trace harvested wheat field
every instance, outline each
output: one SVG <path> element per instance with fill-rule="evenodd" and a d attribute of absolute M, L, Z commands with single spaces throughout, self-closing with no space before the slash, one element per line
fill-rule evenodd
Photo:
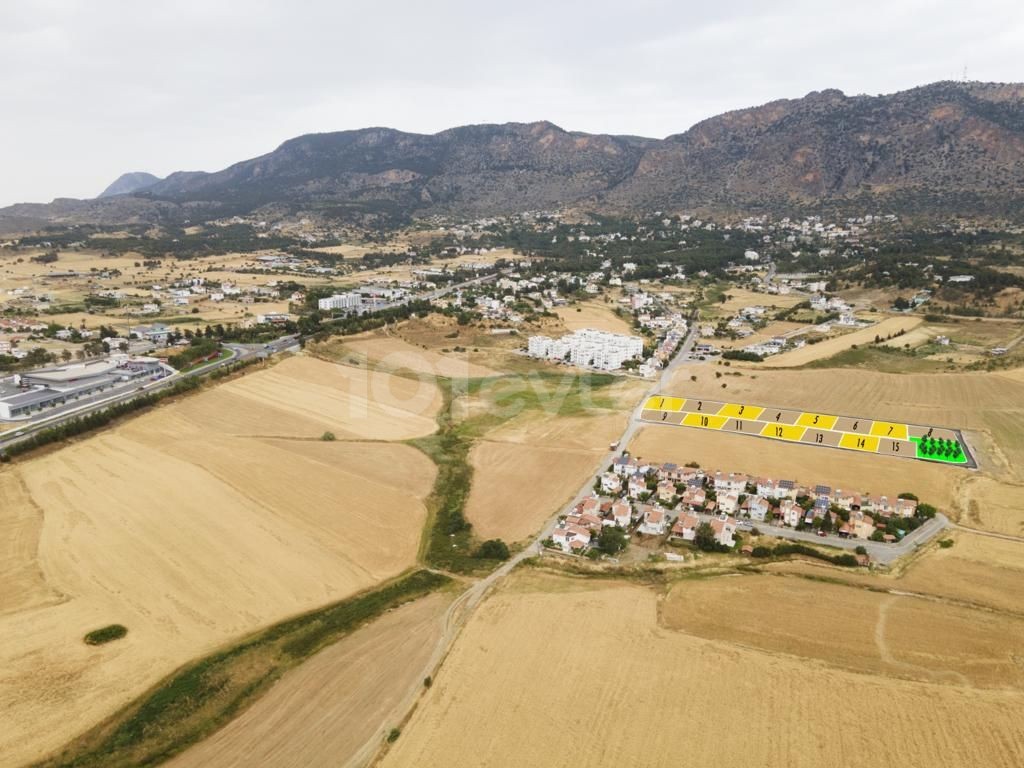
<path fill-rule="evenodd" d="M 1024 751 L 1024 693 L 904 680 L 847 671 L 816 662 L 705 639 L 658 625 L 658 595 L 645 587 L 618 583 L 589 583 L 527 573 L 513 576 L 511 583 L 492 595 L 470 620 L 418 710 L 382 762 L 387 768 L 544 765 L 554 768 L 618 765 L 739 767 L 768 765 L 816 768 L 827 765 L 870 768 L 891 763 L 897 754 L 901 765 L 925 768 L 972 765 L 1016 767 Z M 864 715 L 886 727 L 860 728 Z M 729 723 L 723 733 L 716 712 Z"/>
<path fill-rule="evenodd" d="M 795 293 L 780 295 L 773 295 L 753 291 L 743 288 L 732 286 L 725 291 L 727 298 L 725 302 L 713 304 L 710 310 L 727 315 L 736 314 L 740 309 L 750 306 L 763 306 L 768 308 L 785 309 L 796 305 L 807 299 L 803 295 Z"/>
<path fill-rule="evenodd" d="M 422 503 L 434 481 L 436 467 L 414 447 L 377 442 L 348 444 L 317 439 L 325 428 L 352 427 L 352 420 L 316 413 L 317 402 L 332 402 L 346 408 L 344 392 L 328 391 L 317 379 L 330 364 L 296 359 L 173 403 L 60 450 L 5 467 L 0 478 L 0 510 L 0 530 L 14 534 L 3 544 L 0 571 L 16 585 L 0 603 L 0 765 L 17 766 L 51 751 L 122 706 L 179 665 L 267 624 L 345 597 L 400 573 L 414 563 L 427 511 Z M 371 435 L 402 434 L 397 407 L 369 405 L 358 429 Z M 129 635 L 106 646 L 88 646 L 81 641 L 86 632 L 115 622 L 127 626 Z"/>
<path fill-rule="evenodd" d="M 474 475 L 465 513 L 477 536 L 484 539 L 501 538 L 510 542 L 520 541 L 536 533 L 548 519 L 572 498 L 597 468 L 602 457 L 607 455 L 609 442 L 618 438 L 626 426 L 626 412 L 600 411 L 582 416 L 552 417 L 529 413 L 506 423 L 475 444 L 469 453 Z"/>
<path fill-rule="evenodd" d="M 632 335 L 634 332 L 630 324 L 624 319 L 615 314 L 613 306 L 600 303 L 586 302 L 569 306 L 559 307 L 554 310 L 563 323 L 566 329 L 570 332 L 588 328 L 622 334 Z"/>
<path fill-rule="evenodd" d="M 761 369 L 745 371 L 745 375 L 727 378 L 728 388 L 719 392 L 708 366 L 690 366 L 675 375 L 665 394 L 696 396 L 704 393 L 710 398 L 808 411 L 964 429 L 971 444 L 983 448 L 978 463 L 988 471 L 1007 475 L 1007 479 L 1024 480 L 1019 468 L 1024 467 L 1024 371 L 1014 370 L 996 373 L 881 373 L 860 369 L 817 369 L 794 371 Z M 994 441 L 994 450 L 985 450 L 984 440 Z M 690 375 L 697 375 L 698 383 L 690 382 Z"/>
<path fill-rule="evenodd" d="M 830 357 L 855 345 L 871 344 L 877 335 L 884 338 L 888 335 L 904 331 L 909 335 L 912 330 L 922 323 L 923 318 L 914 316 L 902 316 L 900 317 L 890 317 L 874 325 L 813 344 L 808 344 L 801 348 L 769 357 L 757 366 L 767 368 L 784 368 L 800 366 Z"/>
<path fill-rule="evenodd" d="M 399 338 L 380 334 L 372 334 L 346 338 L 341 349 L 365 358 L 375 365 L 392 370 L 406 369 L 414 372 L 457 379 L 478 378 L 499 375 L 496 370 L 470 360 L 483 355 L 473 355 L 467 352 L 444 352 L 418 347 Z"/>
<path fill-rule="evenodd" d="M 258 765 L 264 768 L 324 768 L 356 764 L 366 744 L 375 749 L 380 741 L 374 737 L 380 727 L 398 722 L 394 711 L 423 678 L 433 652 L 443 632 L 444 616 L 452 595 L 436 593 L 391 611 L 290 671 L 246 711 L 208 739 L 165 764 L 171 768 L 239 768 Z"/>
<path fill-rule="evenodd" d="M 654 462 L 671 462 L 682 464 L 695 460 L 707 471 L 718 470 L 794 480 L 803 484 L 823 484 L 860 493 L 895 495 L 902 492 L 914 492 L 922 499 L 947 512 L 955 507 L 957 488 L 971 475 L 965 470 L 924 462 L 808 445 L 787 443 L 749 436 L 705 430 L 648 425 L 641 428 L 628 448 L 633 455 Z"/>
<path fill-rule="evenodd" d="M 333 431 L 339 439 L 401 440 L 431 434 L 436 428 L 435 417 L 442 403 L 440 392 L 432 382 L 408 379 L 383 372 L 330 363 L 312 358 L 301 356 L 287 359 L 256 376 L 246 376 L 219 387 L 200 398 L 189 398 L 180 409 L 181 417 L 201 428 L 236 435 L 254 435 L 320 437 L 324 431 Z"/>
<path fill-rule="evenodd" d="M 1024 653 L 1024 618 L 943 603 L 904 594 L 886 594 L 854 587 L 795 577 L 762 575 L 685 581 L 674 587 L 659 608 L 662 624 L 697 636 L 809 659 L 857 671 L 937 683 L 948 682 L 970 687 L 1024 690 L 1024 670 L 1016 660 Z"/>

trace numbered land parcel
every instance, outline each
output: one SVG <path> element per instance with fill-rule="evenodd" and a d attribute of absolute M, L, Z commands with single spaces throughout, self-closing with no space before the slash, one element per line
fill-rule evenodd
<path fill-rule="evenodd" d="M 655 395 L 646 400 L 641 419 L 651 423 L 704 429 L 821 447 L 827 447 L 956 465 L 973 468 L 977 465 L 959 430 L 935 425 L 923 425 L 756 405 L 702 399 Z"/>

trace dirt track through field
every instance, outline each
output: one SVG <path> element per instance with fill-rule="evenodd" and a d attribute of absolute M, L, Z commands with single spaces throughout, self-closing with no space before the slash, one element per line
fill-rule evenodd
<path fill-rule="evenodd" d="M 217 733 L 166 764 L 170 768 L 244 768 L 255 765 L 265 768 L 326 768 L 344 765 L 391 715 L 407 690 L 421 681 L 420 675 L 443 631 L 443 616 L 452 596 L 437 593 L 394 610 L 323 651 L 285 675 L 264 697 Z"/>
<path fill-rule="evenodd" d="M 0 532 L 9 534 L 0 546 L 0 573 L 7 577 L 0 603 L 0 766 L 15 766 L 43 756 L 119 708 L 181 664 L 260 627 L 347 596 L 400 573 L 415 562 L 426 514 L 424 504 L 437 470 L 422 452 L 400 443 L 320 441 L 324 431 L 385 440 L 433 431 L 433 416 L 402 411 L 401 400 L 383 402 L 336 383 L 350 381 L 353 373 L 323 362 L 298 358 L 171 404 L 49 454 L 16 462 L 0 472 Z M 81 642 L 87 632 L 112 623 L 125 624 L 129 635 L 108 645 L 92 647 Z M 410 384 L 405 380 L 390 383 L 395 394 Z"/>

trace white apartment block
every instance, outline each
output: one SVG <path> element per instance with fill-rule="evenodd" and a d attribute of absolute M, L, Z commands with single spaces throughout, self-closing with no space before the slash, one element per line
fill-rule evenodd
<path fill-rule="evenodd" d="M 542 336 L 533 336 L 528 339 L 528 354 L 533 357 L 555 360 L 567 360 L 572 364 L 579 367 L 595 368 L 601 370 L 615 370 L 621 367 L 624 361 L 641 356 L 643 352 L 643 341 L 641 337 L 618 334 L 591 329 L 581 329 L 558 339 Z"/>
<path fill-rule="evenodd" d="M 362 303 L 362 296 L 357 292 L 351 292 L 342 294 L 337 294 L 318 300 L 318 308 L 321 310 L 332 310 L 358 308 Z"/>

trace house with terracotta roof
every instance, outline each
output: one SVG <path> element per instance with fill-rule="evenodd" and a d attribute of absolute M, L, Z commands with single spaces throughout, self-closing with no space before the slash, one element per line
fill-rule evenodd
<path fill-rule="evenodd" d="M 749 478 L 747 475 L 736 473 L 724 473 L 720 471 L 716 471 L 713 480 L 715 492 L 719 494 L 726 493 L 732 493 L 739 494 L 745 491 Z"/>
<path fill-rule="evenodd" d="M 676 496 L 677 495 L 675 485 L 673 482 L 665 480 L 658 483 L 656 490 L 658 500 L 665 503 L 671 503 Z"/>
<path fill-rule="evenodd" d="M 552 539 L 556 545 L 560 547 L 565 553 L 581 553 L 590 544 L 591 534 L 588 529 L 576 524 L 566 524 L 555 529 L 552 535 Z"/>
<path fill-rule="evenodd" d="M 631 498 L 638 498 L 642 495 L 650 492 L 647 486 L 645 479 L 639 474 L 634 474 L 627 480 L 627 495 Z"/>
<path fill-rule="evenodd" d="M 607 472 L 601 475 L 600 483 L 602 491 L 612 494 L 619 494 L 622 490 L 622 481 L 620 476 L 612 472 Z"/>
<path fill-rule="evenodd" d="M 632 510 L 628 502 L 622 501 L 618 501 L 611 505 L 610 509 L 604 516 L 602 522 L 603 526 L 617 526 L 623 529 L 628 529 L 631 523 Z"/>
<path fill-rule="evenodd" d="M 737 493 L 732 492 L 717 495 L 717 508 L 719 512 L 730 515 L 736 512 L 739 507 L 739 497 Z"/>
<path fill-rule="evenodd" d="M 782 520 L 783 524 L 789 527 L 796 528 L 804 515 L 804 511 L 796 502 L 791 499 L 783 499 L 779 506 L 779 513 Z"/>
<path fill-rule="evenodd" d="M 651 505 L 641 505 L 643 510 L 642 515 L 642 520 L 637 530 L 642 534 L 652 536 L 659 536 L 664 535 L 667 529 L 668 518 L 665 510 Z"/>
<path fill-rule="evenodd" d="M 731 547 L 735 546 L 734 536 L 736 529 L 736 520 L 729 516 L 722 514 L 717 517 L 710 522 L 711 527 L 714 532 L 716 541 L 722 546 Z"/>
<path fill-rule="evenodd" d="M 763 522 L 770 511 L 771 505 L 767 499 L 759 495 L 746 497 L 741 507 L 746 516 L 755 521 Z"/>
<path fill-rule="evenodd" d="M 680 516 L 671 529 L 670 538 L 686 541 L 694 541 L 696 529 L 700 523 L 700 518 L 696 515 L 691 513 L 687 513 Z"/>

